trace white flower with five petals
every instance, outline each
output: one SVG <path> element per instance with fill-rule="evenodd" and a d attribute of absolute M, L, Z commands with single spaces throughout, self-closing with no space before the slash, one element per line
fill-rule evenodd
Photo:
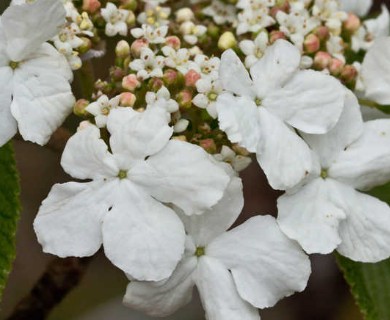
<path fill-rule="evenodd" d="M 322 134 L 330 130 L 337 122 L 343 109 L 345 97 L 345 88 L 335 79 L 322 73 L 309 70 L 299 70 L 301 58 L 299 50 L 290 43 L 284 40 L 279 40 L 266 50 L 264 56 L 250 68 L 250 76 L 242 63 L 233 51 L 226 51 L 222 57 L 220 69 L 220 76 L 225 92 L 219 95 L 216 104 L 220 128 L 226 132 L 231 142 L 239 144 L 251 152 L 257 152 L 259 163 L 265 172 L 272 187 L 276 189 L 286 189 L 298 184 L 312 169 L 311 152 L 306 143 L 294 132 L 293 127 L 307 133 Z"/>
<path fill-rule="evenodd" d="M 87 126 L 76 133 L 68 142 L 63 154 L 61 163 L 66 172 L 77 179 L 89 179 L 93 181 L 84 183 L 72 182 L 55 185 L 42 205 L 34 222 L 34 228 L 44 251 L 63 257 L 70 256 L 91 256 L 103 245 L 106 255 L 112 263 L 133 277 L 140 280 L 161 280 L 170 276 L 180 259 L 184 250 L 185 235 L 183 225 L 173 210 L 162 203 L 172 203 L 179 207 L 187 214 L 198 214 L 218 202 L 222 197 L 229 180 L 227 174 L 210 160 L 210 156 L 199 147 L 185 142 L 169 140 L 173 130 L 169 126 L 164 108 L 152 108 L 140 113 L 129 108 L 113 109 L 108 116 L 107 128 L 110 134 L 110 153 L 105 142 L 100 137 L 99 129 L 92 125 Z"/>
<path fill-rule="evenodd" d="M 290 240 L 280 231 L 274 218 L 267 216 L 253 217 L 238 227 L 226 232 L 238 216 L 243 206 L 242 185 L 240 179 L 233 177 L 222 200 L 211 209 L 202 215 L 189 217 L 181 214 L 187 234 L 185 254 L 169 279 L 159 282 L 144 282 L 132 281 L 128 286 L 124 301 L 125 305 L 142 311 L 152 316 L 167 316 L 186 304 L 191 300 L 193 287 L 197 287 L 203 306 L 206 311 L 206 318 L 212 320 L 260 320 L 257 308 L 265 308 L 273 306 L 279 299 L 304 289 L 310 274 L 310 261 L 297 244 Z"/>
<path fill-rule="evenodd" d="M 0 128 L 0 145 L 6 143 L 19 130 L 24 139 L 40 144 L 45 144 L 53 133 L 62 123 L 71 111 L 74 101 L 69 82 L 73 76 L 66 60 L 55 48 L 46 42 L 57 34 L 60 29 L 61 25 L 65 23 L 65 11 L 61 2 L 56 0 L 38 0 L 30 4 L 11 5 L 0 18 L 0 117 L 2 121 Z"/>

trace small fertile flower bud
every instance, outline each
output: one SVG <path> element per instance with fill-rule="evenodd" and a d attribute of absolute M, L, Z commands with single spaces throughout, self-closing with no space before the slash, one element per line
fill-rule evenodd
<path fill-rule="evenodd" d="M 130 54 L 130 46 L 127 41 L 123 40 L 120 40 L 117 44 L 115 50 L 116 56 L 123 59 L 129 56 Z"/>
<path fill-rule="evenodd" d="M 77 48 L 77 51 L 81 54 L 85 53 L 91 49 L 92 45 L 92 41 L 88 38 L 84 37 L 79 38 L 84 42 Z"/>
<path fill-rule="evenodd" d="M 83 117 L 87 115 L 88 113 L 85 109 L 90 103 L 88 100 L 84 99 L 81 99 L 77 100 L 73 107 L 73 113 L 78 116 Z"/>
<path fill-rule="evenodd" d="M 355 67 L 351 65 L 345 65 L 343 69 L 340 76 L 341 80 L 345 82 L 346 84 L 351 83 L 355 81 L 358 74 L 358 73 Z"/>
<path fill-rule="evenodd" d="M 83 4 L 82 9 L 90 13 L 94 13 L 98 11 L 101 6 L 101 4 L 99 0 L 83 0 Z"/>
<path fill-rule="evenodd" d="M 310 34 L 305 38 L 304 43 L 304 47 L 306 52 L 309 53 L 313 53 L 318 51 L 320 47 L 320 41 L 318 37 L 314 34 Z"/>
<path fill-rule="evenodd" d="M 329 70 L 331 74 L 335 76 L 339 75 L 342 71 L 345 64 L 344 62 L 338 59 L 334 58 L 333 58 L 330 63 L 328 67 Z"/>
<path fill-rule="evenodd" d="M 314 58 L 314 62 L 313 65 L 315 69 L 320 70 L 327 68 L 330 63 L 332 59 L 331 55 L 327 52 L 322 51 L 318 52 L 317 52 Z"/>
<path fill-rule="evenodd" d="M 176 97 L 176 101 L 178 102 L 180 107 L 186 109 L 190 108 L 192 105 L 192 95 L 190 91 L 188 90 L 182 90 L 182 91 L 178 93 Z"/>
<path fill-rule="evenodd" d="M 137 7 L 137 0 L 121 0 L 121 4 L 122 3 L 120 7 L 123 9 L 130 10 L 130 11 L 134 11 Z"/>
<path fill-rule="evenodd" d="M 348 16 L 347 20 L 344 21 L 343 26 L 345 30 L 351 33 L 353 33 L 358 30 L 361 24 L 359 17 L 352 13 L 349 13 Z"/>
<path fill-rule="evenodd" d="M 181 119 L 174 125 L 173 129 L 175 133 L 180 133 L 186 130 L 189 124 L 189 121 L 186 119 Z"/>
<path fill-rule="evenodd" d="M 135 25 L 136 19 L 136 17 L 133 11 L 129 11 L 127 16 L 126 23 L 128 26 L 132 26 Z"/>
<path fill-rule="evenodd" d="M 91 30 L 89 29 L 93 28 L 93 24 L 89 17 L 87 12 L 83 12 L 81 15 L 81 20 L 79 22 L 79 26 L 81 30 Z"/>
<path fill-rule="evenodd" d="M 191 69 L 186 74 L 184 78 L 185 78 L 185 84 L 186 86 L 190 86 L 194 87 L 196 83 L 201 77 L 201 75 L 197 72 L 195 70 Z"/>
<path fill-rule="evenodd" d="M 180 39 L 176 36 L 168 36 L 167 38 L 166 36 L 165 43 L 166 45 L 171 47 L 176 50 L 180 49 L 181 45 L 181 43 Z"/>
<path fill-rule="evenodd" d="M 142 38 L 140 39 L 136 39 L 131 45 L 131 52 L 134 57 L 139 58 L 140 56 L 141 50 L 146 47 L 148 47 L 148 40 Z"/>
<path fill-rule="evenodd" d="M 120 68 L 115 66 L 110 68 L 110 74 L 111 78 L 115 81 L 120 81 L 125 75 L 124 70 Z"/>
<path fill-rule="evenodd" d="M 136 97 L 133 93 L 129 92 L 125 92 L 120 94 L 120 105 L 122 106 L 129 107 L 133 107 L 136 101 Z"/>
<path fill-rule="evenodd" d="M 176 136 L 172 137 L 172 140 L 176 140 L 180 141 L 187 142 L 187 139 L 185 135 L 179 135 L 181 136 Z"/>
<path fill-rule="evenodd" d="M 232 48 L 233 48 L 237 45 L 237 41 L 233 33 L 229 31 L 227 31 L 222 34 L 218 41 L 218 48 L 222 50 L 226 50 Z"/>
<path fill-rule="evenodd" d="M 176 12 L 176 22 L 181 23 L 192 20 L 194 19 L 194 15 L 193 11 L 189 8 L 182 8 L 177 11 Z"/>
<path fill-rule="evenodd" d="M 152 78 L 149 83 L 148 85 L 149 89 L 155 92 L 156 92 L 163 87 L 164 83 L 162 79 L 158 78 Z"/>
<path fill-rule="evenodd" d="M 314 32 L 317 36 L 320 41 L 325 41 L 329 38 L 330 34 L 329 28 L 325 26 L 321 26 L 317 28 L 316 28 Z"/>
<path fill-rule="evenodd" d="M 132 91 L 133 91 L 140 86 L 140 83 L 137 78 L 135 74 L 131 74 L 127 76 L 125 76 L 122 80 L 122 87 L 127 90 Z"/>
<path fill-rule="evenodd" d="M 169 69 L 164 72 L 163 77 L 164 84 L 167 86 L 171 85 L 175 85 L 178 81 L 179 77 L 179 73 L 175 70 L 171 69 Z"/>
<path fill-rule="evenodd" d="M 270 43 L 272 44 L 277 40 L 282 39 L 286 39 L 286 38 L 285 34 L 281 31 L 272 31 L 270 34 Z"/>
<path fill-rule="evenodd" d="M 199 145 L 206 151 L 209 153 L 213 154 L 217 152 L 217 148 L 214 140 L 209 138 L 208 139 L 204 139 L 199 141 Z"/>

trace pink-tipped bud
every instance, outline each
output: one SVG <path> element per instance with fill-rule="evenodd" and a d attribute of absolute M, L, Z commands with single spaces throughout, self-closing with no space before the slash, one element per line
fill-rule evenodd
<path fill-rule="evenodd" d="M 326 41 L 330 36 L 329 28 L 325 26 L 319 26 L 315 31 L 315 33 L 320 41 Z"/>
<path fill-rule="evenodd" d="M 345 64 L 344 62 L 338 59 L 334 58 L 333 58 L 330 63 L 328 67 L 329 70 L 331 74 L 335 76 L 339 75 L 342 71 Z"/>
<path fill-rule="evenodd" d="M 122 87 L 127 90 L 132 91 L 133 91 L 140 86 L 140 83 L 137 78 L 135 74 L 131 74 L 122 78 Z"/>
<path fill-rule="evenodd" d="M 194 87 L 196 83 L 201 77 L 201 75 L 197 72 L 195 70 L 191 69 L 186 74 L 184 78 L 185 78 L 185 85 L 187 86 Z"/>
<path fill-rule="evenodd" d="M 352 13 L 348 13 L 348 18 L 344 21 L 343 25 L 345 29 L 346 30 L 351 33 L 353 33 L 359 29 L 361 25 L 361 22 L 359 17 Z"/>
<path fill-rule="evenodd" d="M 341 73 L 340 77 L 343 82 L 347 84 L 355 81 L 358 74 L 358 73 L 355 67 L 351 65 L 345 65 Z"/>
<path fill-rule="evenodd" d="M 276 41 L 280 39 L 286 39 L 286 38 L 285 34 L 281 31 L 272 31 L 270 34 L 270 43 L 272 44 Z"/>
<path fill-rule="evenodd" d="M 181 45 L 181 43 L 180 39 L 176 36 L 169 36 L 164 40 L 166 40 L 165 43 L 166 45 L 171 47 L 176 50 L 180 49 Z"/>
<path fill-rule="evenodd" d="M 192 93 L 188 90 L 183 90 L 177 94 L 176 99 L 176 100 L 181 108 L 189 109 L 192 105 Z"/>
<path fill-rule="evenodd" d="M 199 141 L 199 145 L 206 151 L 209 153 L 213 154 L 217 152 L 217 148 L 214 140 L 209 138 L 208 139 L 204 139 Z"/>
<path fill-rule="evenodd" d="M 178 79 L 178 72 L 172 69 L 169 69 L 165 71 L 163 75 L 163 80 L 166 86 L 177 84 L 176 83 Z"/>
<path fill-rule="evenodd" d="M 110 74 L 111 78 L 115 81 L 119 81 L 123 78 L 125 74 L 123 70 L 123 69 L 115 66 L 110 68 Z"/>
<path fill-rule="evenodd" d="M 314 34 L 310 34 L 305 38 L 304 43 L 305 52 L 310 53 L 314 53 L 318 51 L 320 47 L 320 41 L 318 37 Z"/>
<path fill-rule="evenodd" d="M 73 111 L 75 115 L 83 117 L 87 115 L 88 113 L 85 109 L 90 103 L 88 100 L 84 99 L 81 99 L 77 100 L 73 107 Z"/>
<path fill-rule="evenodd" d="M 131 44 L 131 48 L 130 49 L 133 56 L 137 58 L 140 57 L 141 52 L 142 48 L 148 47 L 148 40 L 141 38 L 142 39 L 137 39 Z"/>
<path fill-rule="evenodd" d="M 155 92 L 156 92 L 161 88 L 163 87 L 164 83 L 162 79 L 158 78 L 152 78 L 149 83 L 148 85 L 150 89 L 151 90 Z"/>
<path fill-rule="evenodd" d="M 316 53 L 313 64 L 314 68 L 318 70 L 322 70 L 328 67 L 332 59 L 331 55 L 328 52 L 320 51 Z"/>
<path fill-rule="evenodd" d="M 98 11 L 100 9 L 101 5 L 100 1 L 98 0 L 83 0 L 83 2 L 82 9 L 90 13 L 94 13 Z"/>
<path fill-rule="evenodd" d="M 129 92 L 125 92 L 120 94 L 120 105 L 122 106 L 129 107 L 133 107 L 136 101 L 136 97 L 133 93 Z"/>

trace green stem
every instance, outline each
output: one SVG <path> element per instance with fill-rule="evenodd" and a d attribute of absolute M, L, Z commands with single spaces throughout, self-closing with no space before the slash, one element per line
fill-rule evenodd
<path fill-rule="evenodd" d="M 365 99 L 358 99 L 360 105 L 363 105 L 368 107 L 373 108 L 379 109 L 380 107 L 380 105 L 373 101 Z"/>

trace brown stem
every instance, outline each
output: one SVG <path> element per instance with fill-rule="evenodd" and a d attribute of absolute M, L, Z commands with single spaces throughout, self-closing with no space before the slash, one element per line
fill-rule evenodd
<path fill-rule="evenodd" d="M 78 285 L 91 259 L 92 258 L 76 258 L 75 257 L 63 259 L 57 258 L 49 264 L 45 272 L 27 296 L 21 300 L 15 308 L 13 312 L 6 320 L 42 320 L 46 318 L 54 307 L 59 304 L 72 289 Z"/>

